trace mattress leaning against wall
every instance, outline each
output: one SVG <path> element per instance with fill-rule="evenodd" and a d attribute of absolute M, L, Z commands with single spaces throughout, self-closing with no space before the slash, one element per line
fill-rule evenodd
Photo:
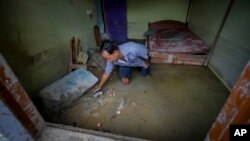
<path fill-rule="evenodd" d="M 96 84 L 98 80 L 99 79 L 90 72 L 83 68 L 79 68 L 53 83 L 45 88 L 41 90 L 39 94 L 42 99 L 44 105 L 43 106 L 43 112 L 46 116 L 46 118 L 50 119 L 50 118 L 58 116 L 63 108 L 65 108 L 71 106 L 74 102 L 76 100 L 81 96 L 95 84 Z"/>

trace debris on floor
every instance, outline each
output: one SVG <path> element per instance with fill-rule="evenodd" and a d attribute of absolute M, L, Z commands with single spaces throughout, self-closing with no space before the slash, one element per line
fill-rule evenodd
<path fill-rule="evenodd" d="M 111 96 L 115 96 L 116 94 L 112 88 L 108 88 L 106 91 L 107 95 Z"/>
<path fill-rule="evenodd" d="M 95 111 L 91 111 L 91 116 L 93 117 L 97 117 L 101 114 L 97 111 L 99 110 L 93 110 Z"/>
<path fill-rule="evenodd" d="M 126 97 L 122 97 L 118 95 L 116 96 L 115 97 L 116 93 L 120 93 L 113 88 L 105 88 L 101 90 L 98 90 L 93 96 L 93 92 L 91 90 L 89 91 L 84 95 L 79 98 L 73 103 L 71 107 L 64 110 L 65 114 L 61 114 L 58 118 L 62 121 L 67 122 L 71 116 L 70 116 L 66 118 L 67 112 L 70 111 L 75 111 L 75 114 L 82 112 L 85 118 L 81 119 L 81 122 L 85 121 L 89 121 L 90 119 L 94 119 L 94 121 L 89 123 L 96 127 L 98 131 L 102 130 L 104 122 L 106 123 L 111 122 L 108 120 L 115 122 L 115 120 L 119 121 L 121 119 L 117 118 L 124 112 L 124 109 L 127 103 Z M 80 125 L 75 123 L 80 119 L 75 118 L 74 121 L 66 123 L 68 124 L 75 127 Z M 104 110 L 105 111 L 107 109 L 111 109 L 112 110 L 108 113 L 102 111 Z M 109 120 L 105 119 L 106 120 L 103 120 L 102 116 L 107 116 Z M 133 105 L 128 105 L 130 106 L 134 105 L 132 104 Z"/>
<path fill-rule="evenodd" d="M 133 101 L 132 106 L 136 106 L 138 105 L 134 102 Z"/>
<path fill-rule="evenodd" d="M 116 115 L 112 115 L 111 118 L 111 119 L 115 119 L 116 117 Z"/>
<path fill-rule="evenodd" d="M 116 113 L 118 114 L 122 114 L 121 113 L 125 106 L 126 102 L 124 98 L 122 96 L 120 100 L 119 106 Z"/>
<path fill-rule="evenodd" d="M 90 107 L 84 107 L 83 110 L 85 111 L 83 111 L 85 115 L 91 115 L 91 113 L 95 115 L 93 111 L 95 111 L 99 109 L 101 107 L 99 105 L 94 104 L 92 105 L 88 106 Z"/>
<path fill-rule="evenodd" d="M 103 106 L 105 103 L 103 99 L 102 98 L 98 98 L 100 99 L 97 99 L 97 103 L 101 106 Z"/>
<path fill-rule="evenodd" d="M 100 123 L 99 121 L 97 124 L 97 128 L 98 126 L 100 128 L 102 125 L 101 121 Z"/>
<path fill-rule="evenodd" d="M 77 123 L 76 122 L 72 122 L 71 126 L 72 125 L 74 127 L 76 127 Z"/>
<path fill-rule="evenodd" d="M 211 74 L 201 68 L 197 69 L 202 70 L 199 75 L 195 74 L 190 76 L 190 74 L 194 68 L 193 67 L 185 69 L 174 66 L 166 66 L 158 65 L 154 68 L 155 74 L 150 81 L 145 81 L 145 78 L 141 77 L 139 72 L 135 72 L 131 84 L 127 86 L 123 86 L 118 76 L 113 74 L 112 75 L 113 80 L 108 82 L 103 89 L 103 95 L 97 99 L 94 98 L 92 91 L 89 91 L 77 100 L 77 105 L 67 109 L 65 114 L 61 116 L 56 122 L 78 127 L 101 131 L 104 132 L 109 130 L 112 133 L 134 136 L 142 136 L 149 139 L 156 140 L 165 140 L 169 133 L 174 133 L 174 135 L 185 132 L 190 133 L 190 125 L 194 125 L 191 121 L 195 122 L 195 127 L 200 127 L 205 130 L 207 126 L 203 121 L 207 120 L 211 122 L 212 115 L 216 115 L 216 112 L 206 110 L 206 108 L 211 108 L 210 101 L 218 100 L 220 102 L 213 106 L 212 110 L 219 109 L 219 105 L 227 98 L 228 92 L 226 88 L 219 88 L 222 86 L 219 81 L 218 84 L 216 78 L 211 79 Z M 195 82 L 201 84 L 201 87 L 193 89 L 194 84 L 190 83 L 186 83 L 186 79 L 183 79 L 182 74 L 185 74 L 186 77 Z M 190 111 L 194 111 L 198 116 L 184 116 L 190 114 Z M 194 131 L 198 132 L 199 134 L 204 132 L 198 128 L 194 128 Z M 196 97 L 202 98 L 202 102 L 194 101 Z M 179 84 L 183 84 L 184 80 L 187 86 L 179 87 Z M 174 138 L 177 140 L 186 140 L 183 138 Z M 170 72 L 173 76 L 173 78 L 168 77 Z M 161 70 L 163 66 L 167 70 Z M 171 67 L 177 67 L 173 71 Z M 215 91 L 210 90 L 215 87 Z M 201 90 L 205 93 L 200 94 Z M 110 93 L 115 93 L 115 96 L 114 96 Z M 199 78 L 204 75 L 203 79 Z M 217 94 L 220 94 L 219 98 Z M 182 125 L 188 125 L 187 127 Z M 204 81 L 207 83 L 202 83 Z"/>

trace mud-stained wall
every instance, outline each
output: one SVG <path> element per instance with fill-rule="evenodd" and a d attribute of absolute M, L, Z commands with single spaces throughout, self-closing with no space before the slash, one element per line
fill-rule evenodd
<path fill-rule="evenodd" d="M 38 91 L 61 77 L 67 74 L 69 59 L 69 55 L 70 39 L 74 36 L 81 39 L 81 44 L 84 48 L 95 47 L 95 43 L 93 31 L 93 27 L 97 22 L 96 16 L 91 17 L 86 14 L 87 9 L 95 11 L 95 0 L 52 0 L 54 1 L 46 0 L 24 0 L 26 1 L 18 0 L 1 0 L 0 5 L 1 10 L 0 15 L 1 19 L 0 24 L 1 29 L 0 38 L 0 50 L 30 96 L 34 99 L 38 96 Z"/>
<path fill-rule="evenodd" d="M 177 20 L 185 23 L 189 2 L 189 0 L 154 0 L 156 1 L 148 0 L 127 0 L 127 20 L 128 34 L 128 38 L 135 39 L 140 39 L 144 38 L 143 34 L 148 28 L 148 22 L 152 22 L 156 21 L 169 19 L 173 20 Z"/>
<path fill-rule="evenodd" d="M 192 0 L 192 3 L 189 18 L 189 23 L 188 27 L 197 35 L 208 45 L 211 46 L 213 42 L 221 24 L 223 17 L 225 14 L 227 9 L 228 3 L 229 5 L 229 0 Z"/>
<path fill-rule="evenodd" d="M 250 22 L 250 0 L 235 0 L 226 22 L 223 28 L 220 36 L 217 43 L 212 57 L 209 65 L 224 81 L 231 89 L 239 78 L 242 71 L 245 66 L 250 58 L 250 48 L 249 44 L 250 38 L 250 26 L 249 28 Z"/>

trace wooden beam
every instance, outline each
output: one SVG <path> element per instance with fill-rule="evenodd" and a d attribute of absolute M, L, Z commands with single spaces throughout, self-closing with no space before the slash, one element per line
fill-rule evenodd
<path fill-rule="evenodd" d="M 6 103 L 6 104 L 24 127 L 33 138 L 36 139 L 40 136 L 43 130 L 46 125 L 44 120 L 32 102 L 25 90 L 20 83 L 14 74 L 5 60 L 1 54 L 0 55 L 0 91 L 1 89 L 0 96 L 1 100 Z"/>
<path fill-rule="evenodd" d="M 249 124 L 250 120 L 250 111 L 249 113 L 250 105 L 250 61 L 249 61 L 241 75 L 240 79 L 237 82 L 233 88 L 232 92 L 231 93 L 225 104 L 219 114 L 216 120 L 213 124 L 205 140 L 206 141 L 228 141 L 229 139 L 229 126 L 233 124 Z"/>

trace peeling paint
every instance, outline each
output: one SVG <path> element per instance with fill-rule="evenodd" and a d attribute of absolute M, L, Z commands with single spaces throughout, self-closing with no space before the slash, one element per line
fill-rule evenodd
<path fill-rule="evenodd" d="M 12 74 L 10 68 L 4 66 L 4 64 L 7 64 L 5 60 L 4 59 L 0 53 L 0 71 L 1 79 L 3 82 L 11 87 L 12 86 L 17 82 L 17 80 L 13 73 Z"/>
<path fill-rule="evenodd" d="M 249 94 L 250 88 L 250 81 L 248 79 L 244 79 L 246 80 L 243 80 L 241 86 L 239 87 L 239 91 L 241 91 L 240 98 L 243 99 L 250 96 L 250 92 Z"/>
<path fill-rule="evenodd" d="M 235 117 L 237 115 L 238 111 L 237 107 L 233 107 L 230 111 L 224 110 L 220 112 L 218 117 L 217 120 L 220 124 L 225 125 L 228 121 L 229 118 L 230 120 L 230 117 Z"/>
<path fill-rule="evenodd" d="M 242 124 L 249 123 L 250 121 L 249 117 L 250 117 L 249 113 L 250 99 L 250 60 L 249 62 L 242 73 L 242 74 L 238 81 L 231 92 L 231 93 L 224 106 L 220 112 L 216 120 L 209 132 L 207 136 L 214 140 L 229 140 L 229 125 L 232 124 Z"/>

